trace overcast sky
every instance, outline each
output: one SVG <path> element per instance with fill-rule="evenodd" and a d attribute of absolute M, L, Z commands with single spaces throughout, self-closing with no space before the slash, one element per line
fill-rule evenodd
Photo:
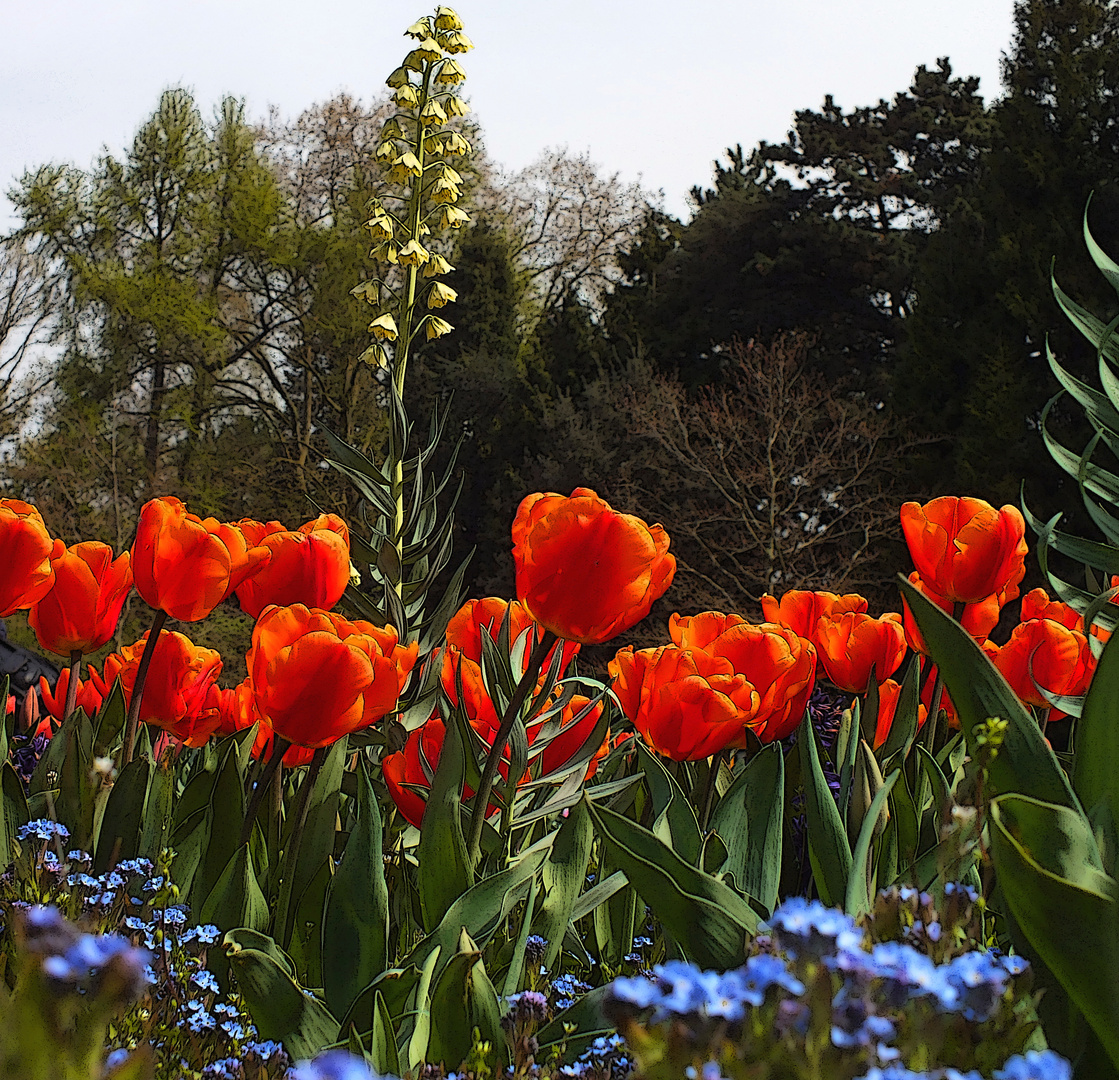
<path fill-rule="evenodd" d="M 712 160 L 728 145 L 782 139 L 797 108 L 818 108 L 827 92 L 844 108 L 870 104 L 908 87 L 916 67 L 948 54 L 956 74 L 979 75 L 985 100 L 998 96 L 999 55 L 1010 45 L 1012 0 L 741 0 L 671 3 L 660 0 L 463 0 L 456 7 L 476 48 L 460 59 L 467 74 L 466 89 L 493 159 L 510 168 L 525 166 L 549 146 L 589 152 L 604 170 L 663 192 L 666 209 L 685 215 L 689 188 L 710 181 Z M 105 148 L 119 156 L 169 85 L 189 87 L 207 116 L 226 93 L 245 98 L 250 118 L 262 117 L 272 104 L 290 117 L 344 89 L 368 102 L 406 51 L 403 29 L 435 5 L 359 0 L 0 0 L 4 45 L 0 81 L 0 187 L 6 191 L 24 170 L 49 162 L 73 162 L 86 169 Z M 16 223 L 7 200 L 0 202 L 0 229 Z"/>

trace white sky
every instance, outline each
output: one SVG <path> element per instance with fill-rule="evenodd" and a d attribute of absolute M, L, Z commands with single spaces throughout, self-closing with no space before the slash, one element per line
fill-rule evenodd
<path fill-rule="evenodd" d="M 916 67 L 948 54 L 956 75 L 979 75 L 984 99 L 997 97 L 999 54 L 1010 46 L 1012 0 L 723 0 L 673 4 L 658 0 L 463 0 L 455 5 L 476 48 L 460 59 L 468 77 L 464 89 L 482 125 L 490 156 L 509 168 L 523 167 L 549 146 L 589 152 L 604 170 L 664 192 L 666 209 L 685 215 L 690 186 L 710 182 L 712 161 L 729 145 L 781 140 L 798 108 L 818 108 L 827 92 L 844 108 L 873 103 L 908 87 Z M 403 29 L 436 5 L 356 0 L 0 0 L 3 46 L 0 73 L 0 191 L 26 170 L 51 161 L 89 167 L 104 148 L 119 156 L 167 86 L 188 86 L 207 116 L 225 93 L 246 98 L 250 118 L 262 117 L 273 103 L 289 116 L 344 89 L 368 102 L 407 50 Z M 16 224 L 9 202 L 0 199 L 0 229 Z"/>

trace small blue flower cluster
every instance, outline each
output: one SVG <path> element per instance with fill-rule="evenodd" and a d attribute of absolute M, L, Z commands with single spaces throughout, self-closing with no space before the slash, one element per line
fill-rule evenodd
<path fill-rule="evenodd" d="M 1022 1055 L 1013 1055 L 1001 1069 L 996 1069 L 992 1075 L 992 1080 L 1071 1080 L 1072 1070 L 1069 1062 L 1051 1050 L 1039 1051 L 1030 1051 Z M 951 1068 L 934 1070 L 926 1072 L 915 1072 L 897 1064 L 882 1068 L 874 1067 L 857 1080 L 985 1080 L 978 1071 L 970 1070 L 964 1072 Z"/>
<path fill-rule="evenodd" d="M 287 1080 L 381 1080 L 362 1059 L 355 1056 L 343 1049 L 327 1051 L 312 1061 L 300 1062 L 288 1075 Z"/>
<path fill-rule="evenodd" d="M 866 933 L 847 916 L 816 901 L 795 898 L 785 902 L 769 920 L 769 933 L 756 939 L 757 952 L 740 968 L 722 973 L 702 971 L 687 962 L 671 961 L 655 966 L 651 977 L 619 978 L 612 982 L 605 1010 L 624 1034 L 640 1027 L 647 1035 L 660 1029 L 689 1032 L 691 1059 L 678 1062 L 695 1069 L 706 1056 L 715 1075 L 727 1070 L 729 1062 L 779 1062 L 793 1074 L 807 1041 L 845 1069 L 863 1062 L 868 1080 L 899 1080 L 911 1076 L 903 1064 L 917 1045 L 957 1068 L 944 1073 L 944 1080 L 977 1080 L 983 1075 L 973 1067 L 982 1063 L 987 1071 L 1004 1061 L 996 1080 L 1032 1080 L 1047 1061 L 1061 1062 L 1054 1078 L 1067 1076 L 1067 1063 L 1053 1055 L 1041 1058 L 1014 1056 L 1030 1030 L 1013 1013 L 1016 979 L 1029 969 L 1024 959 L 991 951 L 961 951 L 940 963 L 905 941 L 868 942 Z M 831 1001 L 823 1016 L 807 1002 Z M 976 898 L 962 892 L 961 899 L 972 904 Z M 987 1057 L 975 1058 L 981 1044 Z M 1000 1038 L 1007 1049 L 997 1056 Z"/>

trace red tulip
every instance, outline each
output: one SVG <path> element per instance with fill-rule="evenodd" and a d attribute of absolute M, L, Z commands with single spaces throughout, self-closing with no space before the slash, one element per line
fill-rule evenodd
<path fill-rule="evenodd" d="M 220 523 L 213 518 L 201 519 L 187 512 L 183 503 L 173 496 L 150 500 L 142 509 L 136 537 L 132 550 L 132 567 L 137 591 L 148 604 L 181 621 L 197 621 L 204 618 L 248 578 L 262 568 L 272 556 L 265 547 L 250 547 L 238 526 Z"/>
<path fill-rule="evenodd" d="M 1048 709 L 1050 704 L 1037 687 L 1043 687 L 1051 694 L 1076 696 L 1085 693 L 1093 675 L 1095 664 L 1085 635 L 1077 630 L 1072 630 L 1050 619 L 1032 619 L 1015 627 L 1010 640 L 995 652 L 993 662 L 1020 699 L 1027 704 Z M 1050 717 L 1057 719 L 1066 714 L 1058 711 Z"/>
<path fill-rule="evenodd" d="M 766 621 L 787 627 L 799 636 L 812 642 L 819 649 L 819 643 L 815 637 L 817 625 L 822 616 L 837 616 L 847 612 L 866 613 L 868 609 L 867 599 L 858 594 L 839 594 L 823 591 L 790 590 L 783 594 L 779 602 L 768 594 L 761 597 L 762 610 Z"/>
<path fill-rule="evenodd" d="M 529 495 L 521 502 L 512 529 L 517 595 L 536 621 L 557 636 L 586 644 L 604 643 L 639 622 L 671 583 L 677 563 L 668 553 L 669 537 L 660 525 L 649 526 L 637 517 L 616 512 L 592 490 L 577 487 L 569 498 L 554 493 Z"/>
<path fill-rule="evenodd" d="M 900 695 L 900 685 L 894 679 L 888 679 L 878 686 L 879 701 L 873 749 L 877 750 L 885 744 L 892 728 Z M 922 728 L 928 717 L 928 705 L 918 703 L 918 729 Z M 946 700 L 946 695 L 942 695 L 942 705 Z"/>
<path fill-rule="evenodd" d="M 931 591 L 953 602 L 969 603 L 982 601 L 993 594 L 1003 594 L 1000 604 L 1018 597 L 1018 585 L 1024 575 L 1024 558 L 1028 550 L 1024 536 L 1025 524 L 1020 512 L 1010 504 L 997 511 L 989 504 L 979 499 L 944 496 L 922 506 L 915 502 L 905 503 L 901 509 L 902 529 L 917 572 Z"/>
<path fill-rule="evenodd" d="M 993 594 L 980 601 L 965 604 L 960 619 L 961 626 L 979 643 L 987 639 L 998 623 L 1002 604 L 999 595 Z M 913 651 L 927 656 L 928 649 L 908 605 L 903 596 L 903 625 L 906 642 Z M 907 579 L 926 597 L 948 614 L 953 613 L 953 602 L 931 591 L 915 570 Z"/>
<path fill-rule="evenodd" d="M 77 544 L 65 550 L 53 563 L 55 574 L 54 582 L 47 594 L 31 606 L 28 620 L 41 646 L 49 651 L 65 656 L 73 652 L 92 653 L 105 645 L 114 634 L 123 606 L 132 587 L 132 575 L 129 552 L 124 552 L 114 562 L 112 550 L 107 544 L 91 541 Z"/>
<path fill-rule="evenodd" d="M 369 623 L 298 605 L 266 608 L 255 626 L 247 661 L 257 712 L 277 734 L 300 746 L 315 748 L 329 745 L 345 735 L 370 725 L 393 711 L 418 655 L 418 642 L 402 647 L 392 626 L 380 630 Z"/>
<path fill-rule="evenodd" d="M 208 705 L 218 712 L 217 735 L 231 735 L 260 723 L 252 750 L 253 757 L 269 760 L 275 736 L 273 730 L 257 714 L 251 682 L 246 678 L 234 688 L 226 689 L 215 686 L 211 688 Z M 315 750 L 291 744 L 283 758 L 284 767 L 292 768 L 309 765 Z"/>
<path fill-rule="evenodd" d="M 1080 614 L 1067 604 L 1057 600 L 1050 600 L 1045 590 L 1041 588 L 1034 588 L 1022 598 L 1020 613 L 1020 621 L 1024 623 L 1033 619 L 1049 619 L 1071 630 L 1084 631 L 1083 620 Z"/>
<path fill-rule="evenodd" d="M 6 617 L 19 610 L 28 608 L 47 593 L 54 580 L 53 562 L 61 557 L 65 549 L 64 542 L 50 538 L 41 514 L 34 506 L 17 499 L 0 499 L 0 564 L 5 567 L 0 579 L 0 617 Z"/>
<path fill-rule="evenodd" d="M 300 603 L 313 608 L 330 609 L 340 600 L 349 581 L 350 553 L 348 526 L 335 514 L 323 514 L 294 531 L 283 530 L 276 521 L 266 525 L 247 519 L 238 524 L 249 545 L 262 547 L 271 553 L 271 559 L 259 571 L 246 579 L 235 589 L 241 608 L 255 620 L 269 604 L 286 605 Z"/>
<path fill-rule="evenodd" d="M 828 679 L 838 688 L 852 693 L 863 694 L 867 691 L 872 667 L 877 681 L 884 681 L 897 670 L 904 658 L 906 647 L 900 614 L 890 613 L 878 619 L 867 614 L 849 611 L 840 615 L 824 616 L 818 621 L 815 637 L 819 657 Z"/>
<path fill-rule="evenodd" d="M 65 720 L 65 703 L 70 680 L 70 667 L 63 667 L 53 692 L 44 676 L 40 676 L 39 687 L 39 695 L 44 707 L 49 714 L 60 723 Z M 92 681 L 84 681 L 79 678 L 75 706 L 84 710 L 87 716 L 92 718 L 101 708 L 104 698 Z M 14 702 L 14 698 L 9 695 L 8 702 Z"/>

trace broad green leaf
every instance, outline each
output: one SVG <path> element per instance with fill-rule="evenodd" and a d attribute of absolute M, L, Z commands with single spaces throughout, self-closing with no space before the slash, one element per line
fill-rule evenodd
<path fill-rule="evenodd" d="M 490 1042 L 499 1053 L 508 1046 L 501 1027 L 501 1008 L 496 991 L 486 972 L 481 952 L 467 932 L 462 930 L 456 951 L 434 985 L 430 1006 L 432 1025 L 426 1060 L 431 1064 L 443 1064 L 448 1071 L 458 1068 L 468 1056 L 474 1043 L 474 1030 L 478 1029 L 481 1039 Z"/>
<path fill-rule="evenodd" d="M 870 854 L 873 837 L 879 821 L 886 810 L 890 793 L 902 771 L 896 770 L 891 773 L 875 796 L 863 821 L 853 854 L 846 890 L 844 907 L 848 915 L 855 917 L 871 911 L 876 890 L 872 886 L 870 870 Z"/>
<path fill-rule="evenodd" d="M 653 833 L 621 815 L 602 807 L 596 807 L 587 800 L 587 805 L 597 833 L 604 843 L 612 859 L 624 872 L 632 885 L 652 909 L 655 916 L 687 957 L 704 967 L 724 969 L 743 963 L 746 936 L 756 932 L 758 919 L 748 903 L 727 886 L 687 863 Z"/>
<path fill-rule="evenodd" d="M 198 910 L 213 891 L 214 887 L 240 845 L 240 835 L 245 809 L 243 781 L 238 769 L 237 755 L 230 745 L 222 757 L 209 798 L 206 816 L 210 826 L 208 841 L 191 889 L 191 906 Z"/>
<path fill-rule="evenodd" d="M 473 885 L 473 873 L 469 863 L 467 845 L 462 830 L 461 797 L 464 783 L 466 750 L 459 725 L 452 721 L 447 724 L 442 748 L 424 813 L 417 854 L 418 862 L 417 879 L 424 930 L 430 933 L 455 901 Z M 482 634 L 483 639 L 489 640 L 489 634 Z"/>
<path fill-rule="evenodd" d="M 1034 721 L 1001 675 L 967 632 L 947 614 L 920 594 L 908 581 L 899 575 L 899 583 L 934 660 L 939 666 L 960 720 L 960 725 L 970 754 L 976 754 L 975 729 L 989 718 L 1000 717 L 1008 723 L 1004 741 L 989 770 L 989 792 L 991 797 L 1008 792 L 1017 792 L 1047 802 L 1059 803 L 1080 812 L 1080 806 L 1064 772 Z M 1094 865 L 1100 866 L 1097 851 Z"/>
<path fill-rule="evenodd" d="M 247 843 L 236 850 L 202 907 L 199 918 L 202 923 L 215 923 L 223 932 L 242 927 L 261 932 L 267 927 L 270 915 L 269 906 L 259 886 Z"/>
<path fill-rule="evenodd" d="M 521 920 L 521 924 L 516 940 L 513 944 L 513 951 L 502 989 L 502 997 L 509 997 L 517 993 L 523 974 L 527 941 L 531 931 L 537 894 L 537 880 L 534 876 L 530 881 L 530 888 Z"/>
<path fill-rule="evenodd" d="M 644 774 L 652 802 L 654 816 L 652 831 L 684 860 L 694 866 L 698 865 L 702 847 L 702 838 L 696 815 L 687 797 L 656 755 L 649 750 L 641 740 L 636 740 L 638 766 Z"/>
<path fill-rule="evenodd" d="M 3 840 L 3 845 L 0 849 L 0 859 L 6 866 L 14 856 L 14 847 L 19 828 L 28 823 L 30 818 L 22 783 L 11 762 L 5 761 L 0 764 L 0 824 L 0 836 Z"/>
<path fill-rule="evenodd" d="M 598 1037 L 615 1033 L 617 1028 L 606 1019 L 603 1009 L 603 1004 L 610 989 L 610 984 L 597 987 L 574 1001 L 571 1007 L 558 1013 L 537 1032 L 541 1060 L 547 1058 L 547 1052 L 562 1045 L 566 1051 L 565 1058 L 568 1062 L 574 1061 Z"/>
<path fill-rule="evenodd" d="M 144 811 L 153 768 L 152 762 L 146 757 L 137 757 L 124 767 L 112 788 L 105 809 L 97 841 L 94 862 L 94 873 L 101 874 L 120 861 L 133 858 L 139 854 L 141 835 L 145 819 Z"/>
<path fill-rule="evenodd" d="M 103 756 L 108 755 L 122 737 L 126 718 L 126 710 L 123 692 L 119 678 L 114 681 L 109 694 L 97 712 L 94 730 L 94 745 L 96 753 Z"/>
<path fill-rule="evenodd" d="M 739 892 L 756 900 L 771 914 L 777 902 L 782 858 L 784 791 L 784 757 L 780 746 L 772 744 L 755 755 L 721 798 L 712 818 L 711 827 L 724 839 L 728 852 L 724 873 L 731 878 Z"/>
<path fill-rule="evenodd" d="M 370 1050 L 374 1069 L 379 1076 L 401 1076 L 401 1070 L 395 1030 L 392 1017 L 382 993 L 378 990 L 375 995 L 374 1023 L 372 1033 Z"/>
<path fill-rule="evenodd" d="M 343 1019 L 342 1030 L 347 1030 L 352 1027 L 362 1032 L 371 1031 L 375 1023 L 377 997 L 381 998 L 387 1005 L 390 1016 L 398 1025 L 407 1008 L 407 1002 L 414 992 L 421 977 L 421 970 L 413 965 L 406 968 L 392 968 L 385 971 L 361 992 Z"/>
<path fill-rule="evenodd" d="M 885 742 L 878 752 L 883 769 L 900 765 L 905 759 L 914 741 L 918 729 L 920 658 L 915 654 L 910 660 L 901 683 L 898 700 L 893 720 Z"/>
<path fill-rule="evenodd" d="M 241 947 L 227 935 L 225 941 L 225 951 L 241 992 L 260 1037 L 280 1041 L 293 1059 L 309 1059 L 338 1040 L 339 1024 L 321 1002 L 302 987 L 269 954 L 254 949 Z"/>
<path fill-rule="evenodd" d="M 334 1015 L 344 1016 L 363 989 L 385 969 L 388 955 L 389 901 L 382 852 L 382 824 L 378 805 L 363 757 L 359 757 L 357 774 L 358 780 L 357 821 L 329 886 L 322 929 L 322 954 L 323 984 L 327 1003 Z"/>
<path fill-rule="evenodd" d="M 592 912 L 600 904 L 605 902 L 628 885 L 628 880 L 622 871 L 615 871 L 606 878 L 598 882 L 590 889 L 580 895 L 576 900 L 572 910 L 570 922 L 575 923 Z"/>
<path fill-rule="evenodd" d="M 1050 803 L 1016 794 L 1006 794 L 991 803 L 990 848 L 1001 887 L 1014 918 L 1031 945 L 1086 1018 L 1115 1065 L 1119 1068 L 1119 994 L 1116 987 L 1116 973 L 1119 969 L 1119 914 L 1115 881 L 1092 863 L 1098 858 L 1095 841 L 1082 815 L 1065 805 Z"/>
<path fill-rule="evenodd" d="M 822 901 L 829 906 L 838 906 L 845 895 L 852 862 L 852 856 L 842 819 L 821 767 L 811 715 L 807 711 L 798 733 L 798 745 L 803 747 L 801 759 L 804 785 L 809 853 L 815 883 Z"/>
<path fill-rule="evenodd" d="M 140 837 L 139 855 L 154 860 L 158 859 L 161 852 L 170 845 L 173 811 L 177 780 L 174 768 L 167 759 L 155 764 L 149 784 Z"/>
<path fill-rule="evenodd" d="M 548 942 L 542 964 L 552 970 L 562 947 L 562 940 L 584 882 L 590 857 L 593 837 L 593 827 L 585 804 L 581 801 L 571 808 L 567 818 L 563 820 L 542 869 L 543 901 L 533 923 L 533 930 Z"/>
<path fill-rule="evenodd" d="M 1075 752 L 1072 777 L 1074 787 L 1083 805 L 1093 809 L 1101 805 L 1108 807 L 1112 821 L 1119 821 L 1119 634 L 1113 634 L 1104 647 L 1082 708 L 1081 716 L 1075 727 L 1074 746 Z"/>
<path fill-rule="evenodd" d="M 413 1074 L 419 1065 L 426 1060 L 430 1042 L 431 1028 L 431 1014 L 430 1005 L 432 984 L 440 957 L 446 952 L 438 943 L 427 954 L 414 993 L 411 1028 L 407 1041 L 407 1052 L 408 1072 Z M 450 961 L 449 955 L 443 966 Z"/>

